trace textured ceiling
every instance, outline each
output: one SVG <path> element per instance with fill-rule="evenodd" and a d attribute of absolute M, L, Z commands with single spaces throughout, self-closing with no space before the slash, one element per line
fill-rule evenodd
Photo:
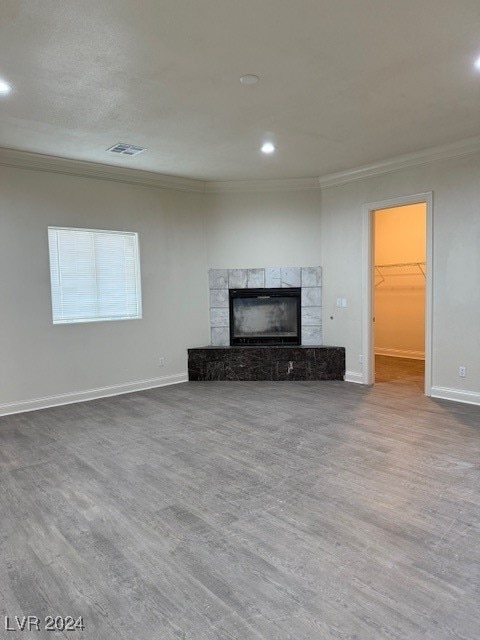
<path fill-rule="evenodd" d="M 473 70 L 473 60 L 480 55 L 480 0 L 197 0 L 2 0 L 0 7 L 0 75 L 16 87 L 14 93 L 0 99 L 0 146 L 208 180 L 261 179 L 319 176 L 480 134 L 480 73 Z M 104 151 L 118 141 L 149 147 L 147 152 L 135 157 L 118 157 Z M 258 152 L 262 142 L 270 138 L 279 148 L 276 154 L 267 157 Z M 238 79 L 244 73 L 256 73 L 262 80 L 255 86 L 243 86 Z"/>

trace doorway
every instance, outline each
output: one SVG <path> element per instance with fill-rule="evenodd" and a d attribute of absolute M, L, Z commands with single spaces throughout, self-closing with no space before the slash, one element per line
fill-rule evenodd
<path fill-rule="evenodd" d="M 424 390 L 425 338 L 426 248 L 426 203 L 417 203 L 382 209 L 378 209 L 373 212 L 374 297 L 373 302 L 374 316 L 373 331 L 374 353 L 374 382 L 389 382 L 410 384 Z"/>
<path fill-rule="evenodd" d="M 431 343 L 432 327 L 432 193 L 424 193 L 364 205 L 363 260 L 363 278 L 362 353 L 360 360 L 363 364 L 362 382 L 369 385 L 388 380 L 411 382 L 421 387 L 426 395 L 431 395 L 431 379 L 432 357 Z"/>

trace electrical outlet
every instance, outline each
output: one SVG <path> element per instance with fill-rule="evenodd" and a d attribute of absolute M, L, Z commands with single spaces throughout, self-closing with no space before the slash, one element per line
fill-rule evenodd
<path fill-rule="evenodd" d="M 342 298 L 337 298 L 336 301 L 336 306 L 337 308 L 341 308 L 342 306 Z"/>
<path fill-rule="evenodd" d="M 340 305 L 344 308 L 348 307 L 347 306 L 347 300 L 346 298 L 342 298 L 342 305 Z"/>
<path fill-rule="evenodd" d="M 161 367 L 165 365 L 165 361 L 164 357 L 160 357 L 158 361 L 158 366 Z"/>
<path fill-rule="evenodd" d="M 466 367 L 464 366 L 460 366 L 459 369 L 459 376 L 464 378 L 465 376 L 466 378 Z"/>

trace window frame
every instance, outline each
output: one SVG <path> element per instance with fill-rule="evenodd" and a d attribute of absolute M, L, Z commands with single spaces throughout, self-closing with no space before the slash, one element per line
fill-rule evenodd
<path fill-rule="evenodd" d="M 140 255 L 139 236 L 138 232 L 76 227 L 72 227 L 53 225 L 49 225 L 47 229 L 48 250 L 51 305 L 52 319 L 53 325 L 80 324 L 102 322 L 106 322 L 136 320 L 142 319 L 143 315 L 143 310 L 141 280 L 141 262 Z M 50 231 L 60 231 L 83 232 L 94 234 L 104 234 L 124 236 L 131 236 L 134 240 L 134 259 L 135 271 L 134 275 L 136 295 L 137 310 L 137 314 L 133 316 L 129 315 L 116 317 L 106 317 L 64 318 L 55 318 L 54 297 L 53 289 L 52 259 L 50 240 Z"/>

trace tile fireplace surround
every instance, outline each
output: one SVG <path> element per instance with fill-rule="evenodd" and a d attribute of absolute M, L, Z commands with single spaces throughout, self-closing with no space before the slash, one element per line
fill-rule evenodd
<path fill-rule="evenodd" d="M 209 269 L 210 320 L 211 346 L 230 346 L 229 319 L 229 289 L 268 288 L 280 288 L 301 287 L 302 345 L 322 345 L 322 327 L 321 323 L 322 303 L 322 270 L 321 267 L 281 267 L 237 269 Z"/>

